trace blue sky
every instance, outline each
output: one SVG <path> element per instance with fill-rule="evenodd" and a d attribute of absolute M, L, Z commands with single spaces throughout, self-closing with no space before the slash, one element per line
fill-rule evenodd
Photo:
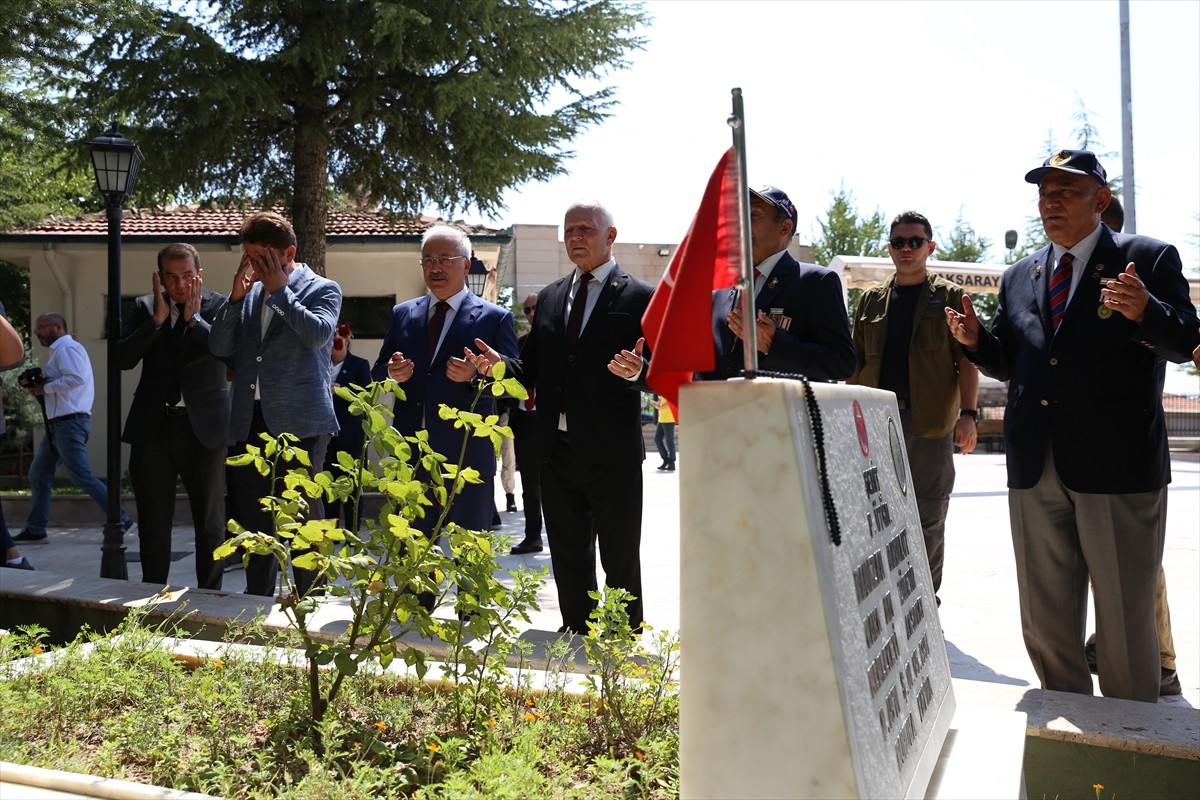
<path fill-rule="evenodd" d="M 799 209 L 801 237 L 810 238 L 839 185 L 853 192 L 860 210 L 892 216 L 910 207 L 928 215 L 939 230 L 948 232 L 960 212 L 978 233 L 991 239 L 998 259 L 1006 229 L 1024 230 L 1027 216 L 1036 213 L 1035 190 L 1022 176 L 1045 157 L 1048 136 L 1057 147 L 1073 146 L 1074 114 L 1084 105 L 1104 147 L 1117 153 L 1105 163 L 1110 175 L 1121 174 L 1119 16 L 1117 0 L 1060 2 L 1017 0 L 962 2 L 719 2 L 715 0 L 653 0 L 646 5 L 654 18 L 645 49 L 633 55 L 633 68 L 610 76 L 620 103 L 609 120 L 576 139 L 568 175 L 547 183 L 521 186 L 507 194 L 508 212 L 488 220 L 466 215 L 471 222 L 560 224 L 564 207 L 579 197 L 598 197 L 614 210 L 621 240 L 674 244 L 685 234 L 712 167 L 729 143 L 730 88 L 742 87 L 746 109 L 750 184 L 771 183 L 786 189 Z M 1138 232 L 1176 243 L 1190 272 L 1200 270 L 1200 50 L 1200 1 L 1134 0 L 1130 3 L 1133 119 Z"/>

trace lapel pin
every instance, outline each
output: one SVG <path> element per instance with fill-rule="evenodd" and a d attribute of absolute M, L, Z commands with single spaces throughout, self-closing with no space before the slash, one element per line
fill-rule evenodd
<path fill-rule="evenodd" d="M 769 289 L 773 289 L 777 286 L 779 281 L 777 277 L 773 277 L 768 281 L 767 288 Z"/>
<path fill-rule="evenodd" d="M 1035 278 L 1040 278 L 1041 272 L 1041 267 L 1039 264 L 1035 269 Z"/>
<path fill-rule="evenodd" d="M 1097 310 L 1097 314 L 1100 319 L 1106 319 L 1110 318 L 1113 314 L 1113 310 L 1109 307 L 1105 305 L 1100 305 Z"/>

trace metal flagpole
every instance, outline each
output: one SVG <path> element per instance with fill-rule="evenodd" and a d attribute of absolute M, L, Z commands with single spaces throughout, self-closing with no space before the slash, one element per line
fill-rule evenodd
<path fill-rule="evenodd" d="M 739 247 L 742 277 L 739 283 L 739 293 L 743 319 L 744 363 L 745 379 L 752 380 L 756 377 L 758 356 L 757 352 L 756 311 L 754 301 L 753 263 L 750 242 L 749 191 L 747 177 L 744 112 L 741 88 L 733 88 L 731 92 L 733 111 L 727 121 L 732 129 L 733 145 L 735 156 L 737 179 L 739 226 Z"/>

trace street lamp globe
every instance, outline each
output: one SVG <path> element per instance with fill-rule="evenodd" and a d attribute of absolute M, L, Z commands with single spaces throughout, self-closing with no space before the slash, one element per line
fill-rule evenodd
<path fill-rule="evenodd" d="M 87 146 L 91 152 L 98 189 L 109 205 L 120 206 L 133 191 L 138 171 L 143 161 L 143 155 L 137 145 L 120 133 L 119 126 L 113 122 L 104 133 L 88 142 Z"/>

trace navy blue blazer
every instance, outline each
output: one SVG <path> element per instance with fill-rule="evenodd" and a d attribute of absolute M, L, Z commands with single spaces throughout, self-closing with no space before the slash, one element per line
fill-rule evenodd
<path fill-rule="evenodd" d="M 446 366 L 450 356 L 462 357 L 464 346 L 476 353 L 475 338 L 483 339 L 503 356 L 515 357 L 518 352 L 512 313 L 508 310 L 468 293 L 453 318 L 439 349 L 430 361 L 427 357 L 428 312 L 432 297 L 428 294 L 395 306 L 387 332 L 372 372 L 373 377 L 379 380 L 387 379 L 387 364 L 393 353 L 399 351 L 415 364 L 412 378 L 400 385 L 406 396 L 405 402 L 397 401 L 394 407 L 394 428 L 404 435 L 411 435 L 423 428 L 429 430 L 429 446 L 455 464 L 463 443 L 463 430 L 454 428 L 453 423 L 439 418 L 438 409 L 441 403 L 464 411 L 469 410 L 477 390 L 470 384 L 451 381 L 446 374 Z M 473 437 L 469 441 L 465 464 L 478 470 L 484 476 L 495 475 L 496 457 L 490 439 Z M 496 400 L 490 393 L 484 393 L 474 411 L 485 416 L 496 412 Z"/>
<path fill-rule="evenodd" d="M 781 320 L 781 327 L 776 330 L 769 353 L 758 355 L 759 370 L 800 373 L 819 381 L 845 380 L 853 374 L 856 361 L 841 284 L 835 273 L 823 267 L 798 262 L 789 253 L 784 253 L 755 299 L 756 309 Z M 716 370 L 698 376 L 705 380 L 723 380 L 738 375 L 743 368 L 743 348 L 729 329 L 726 318 L 732 307 L 734 290 L 719 290 L 713 293 L 712 328 L 716 360 Z"/>
<path fill-rule="evenodd" d="M 214 320 L 208 339 L 213 355 L 235 358 L 230 437 L 233 442 L 245 442 L 252 422 L 256 386 L 260 395 L 263 420 L 274 435 L 285 432 L 304 438 L 337 432 L 338 427 L 332 404 L 331 386 L 332 366 L 330 358 L 334 330 L 340 313 L 342 297 L 339 285 L 306 267 L 293 271 L 288 284 L 266 297 L 261 282 L 255 282 L 246 296 L 235 303 L 225 298 L 213 308 Z M 271 310 L 271 318 L 265 337 L 261 332 L 261 318 L 264 302 Z"/>
<path fill-rule="evenodd" d="M 364 438 L 364 432 L 362 427 L 363 417 L 352 415 L 349 411 L 349 403 L 334 395 L 333 402 L 339 430 L 330 443 L 330 455 L 340 450 L 348 452 L 357 458 L 361 450 Z M 335 365 L 333 384 L 349 388 L 353 384 L 364 388 L 372 382 L 370 362 L 348 351 L 340 365 Z"/>
<path fill-rule="evenodd" d="M 1075 492 L 1113 494 L 1159 490 L 1170 481 L 1170 466 L 1161 396 L 1167 361 L 1188 362 L 1199 338 L 1197 317 L 1176 247 L 1148 237 L 1116 234 L 1105 227 L 1055 333 L 1051 327 L 1048 297 L 1050 246 L 1014 264 L 1003 275 L 997 312 L 991 332 L 982 331 L 977 349 L 963 351 L 986 375 L 1010 383 L 1004 429 L 1009 488 L 1032 488 L 1042 475 L 1047 446 L 1052 446 L 1055 465 L 1064 484 Z M 1100 291 L 1106 281 L 1119 275 L 1132 261 L 1151 296 L 1140 326 L 1102 305 Z"/>

